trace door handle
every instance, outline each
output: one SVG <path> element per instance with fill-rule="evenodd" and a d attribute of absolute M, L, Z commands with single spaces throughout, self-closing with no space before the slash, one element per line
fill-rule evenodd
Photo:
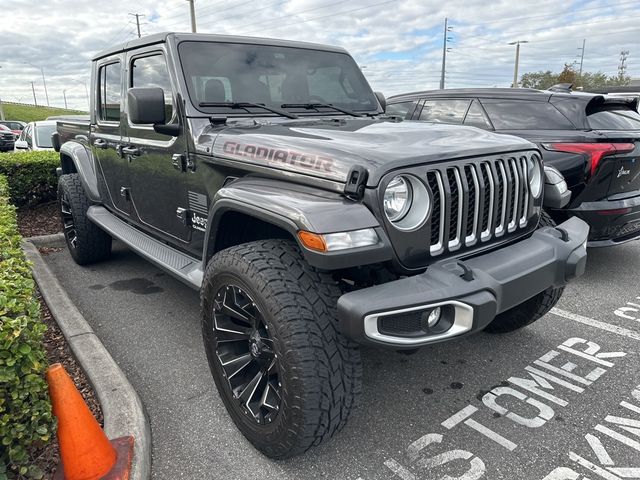
<path fill-rule="evenodd" d="M 108 148 L 108 144 L 106 140 L 100 138 L 96 138 L 93 143 L 95 147 L 102 149 L 104 149 Z"/>
<path fill-rule="evenodd" d="M 127 147 L 122 147 L 120 151 L 124 155 L 134 156 L 138 156 L 141 154 L 141 150 L 139 148 L 131 146 L 125 146 Z"/>

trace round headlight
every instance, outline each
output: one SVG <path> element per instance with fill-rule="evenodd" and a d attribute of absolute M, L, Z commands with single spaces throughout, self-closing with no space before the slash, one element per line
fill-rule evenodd
<path fill-rule="evenodd" d="M 401 220 L 406 215 L 410 208 L 412 201 L 412 191 L 409 183 L 403 176 L 396 176 L 389 183 L 384 194 L 384 207 L 385 213 L 391 222 L 395 222 Z"/>
<path fill-rule="evenodd" d="M 529 183 L 531 193 L 535 198 L 539 197 L 542 192 L 542 171 L 539 159 L 536 155 L 527 158 L 527 163 Z"/>
<path fill-rule="evenodd" d="M 429 214 L 431 201 L 425 184 L 417 178 L 411 175 L 401 175 L 393 178 L 388 184 L 384 194 L 383 202 L 385 214 L 394 227 L 400 230 L 406 231 L 413 230 L 422 226 Z"/>

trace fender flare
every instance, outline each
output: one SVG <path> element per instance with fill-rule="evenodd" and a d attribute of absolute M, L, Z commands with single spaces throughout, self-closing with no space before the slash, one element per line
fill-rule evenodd
<path fill-rule="evenodd" d="M 220 189 L 216 194 L 208 218 L 203 249 L 203 269 L 214 253 L 215 243 L 219 225 L 225 213 L 232 211 L 238 212 L 272 224 L 288 232 L 298 244 L 308 263 L 315 267 L 330 270 L 374 263 L 390 260 L 393 256 L 389 240 L 376 218 L 365 205 L 346 199 L 343 195 L 314 188 L 271 179 L 246 177 L 237 180 Z M 377 245 L 326 253 L 309 250 L 300 243 L 297 234 L 301 229 L 319 234 L 355 230 L 374 227 L 380 240 Z"/>
<path fill-rule="evenodd" d="M 60 147 L 60 154 L 62 170 L 62 174 L 74 173 L 78 173 L 85 191 L 91 201 L 97 203 L 101 202 L 101 198 L 99 193 L 95 163 L 92 152 L 86 146 L 79 142 L 75 141 L 67 141 Z"/>

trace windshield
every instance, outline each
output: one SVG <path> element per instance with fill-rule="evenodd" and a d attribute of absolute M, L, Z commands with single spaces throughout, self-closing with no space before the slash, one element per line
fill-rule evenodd
<path fill-rule="evenodd" d="M 36 138 L 38 147 L 48 148 L 52 148 L 52 141 L 51 137 L 56 129 L 56 124 L 50 125 L 42 125 L 36 126 Z"/>
<path fill-rule="evenodd" d="M 310 110 L 300 106 L 304 104 L 330 104 L 341 108 L 358 112 L 375 112 L 378 108 L 377 100 L 354 60 L 348 54 L 297 48 L 243 44 L 198 42 L 182 42 L 179 46 L 179 53 L 191 100 L 202 112 L 242 115 L 247 115 L 247 111 L 233 109 L 228 106 L 204 106 L 200 103 L 232 102 L 236 103 L 251 102 L 284 109 L 295 113 L 340 114 L 337 110 L 318 108 Z M 250 108 L 251 114 L 274 115 L 258 108 Z"/>

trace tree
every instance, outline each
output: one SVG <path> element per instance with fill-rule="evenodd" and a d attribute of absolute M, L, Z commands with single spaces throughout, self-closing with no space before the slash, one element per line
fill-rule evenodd
<path fill-rule="evenodd" d="M 547 71 L 531 72 L 523 74 L 521 78 L 521 86 L 525 88 L 542 89 L 546 89 L 552 86 L 558 82 L 558 74 L 555 74 L 548 70 Z"/>
<path fill-rule="evenodd" d="M 559 74 L 557 78 L 559 83 L 566 83 L 571 84 L 575 86 L 578 75 L 570 64 L 565 63 L 563 71 Z"/>
<path fill-rule="evenodd" d="M 624 86 L 630 83 L 630 76 L 608 76 L 602 72 L 583 72 L 581 76 L 578 75 L 573 64 L 565 64 L 561 73 L 554 73 L 550 70 L 524 73 L 521 78 L 520 85 L 525 88 L 547 89 L 556 84 L 561 83 L 568 83 L 573 85 L 573 89 L 583 89 L 587 91 L 591 89 L 610 86 Z"/>

